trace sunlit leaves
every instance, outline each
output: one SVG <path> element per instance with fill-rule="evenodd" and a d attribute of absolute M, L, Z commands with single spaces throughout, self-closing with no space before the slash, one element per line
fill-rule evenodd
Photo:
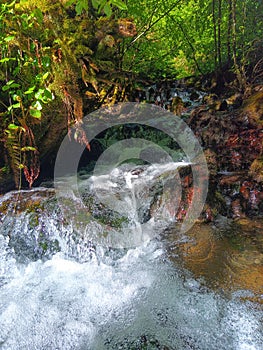
<path fill-rule="evenodd" d="M 23 152 L 28 151 L 36 151 L 36 148 L 31 146 L 25 146 L 21 148 L 22 153 Z"/>
<path fill-rule="evenodd" d="M 42 114 L 40 110 L 32 107 L 33 108 L 30 108 L 29 112 L 32 117 L 35 118 L 40 119 Z"/>
<path fill-rule="evenodd" d="M 12 61 L 16 61 L 16 59 L 12 57 L 5 57 L 1 59 L 0 58 L 0 63 L 6 63 Z"/>
<path fill-rule="evenodd" d="M 43 18 L 44 18 L 43 14 L 39 8 L 35 8 L 32 13 L 32 16 L 37 20 L 38 24 L 41 24 L 43 22 Z"/>
<path fill-rule="evenodd" d="M 114 7 L 115 6 L 121 10 L 127 10 L 127 6 L 123 1 L 119 0 L 112 0 L 111 3 Z"/>
<path fill-rule="evenodd" d="M 17 104 L 12 104 L 8 107 L 8 111 L 11 111 L 13 109 L 21 108 L 21 104 L 19 103 L 15 103 Z"/>
<path fill-rule="evenodd" d="M 77 15 L 79 15 L 83 12 L 88 10 L 88 0 L 78 0 L 76 4 L 75 10 L 76 10 Z"/>
<path fill-rule="evenodd" d="M 7 82 L 6 85 L 5 84 L 2 88 L 2 91 L 6 91 L 12 89 L 20 87 L 20 84 L 17 83 L 13 80 L 11 80 Z"/>
<path fill-rule="evenodd" d="M 93 0 L 91 1 L 92 3 L 92 7 L 93 5 L 94 9 L 98 9 L 100 5 L 100 1 L 98 0 Z"/>
<path fill-rule="evenodd" d="M 4 41 L 8 43 L 9 42 L 10 42 L 15 39 L 15 36 L 10 35 L 6 37 L 5 36 Z"/>
<path fill-rule="evenodd" d="M 31 87 L 23 93 L 26 95 L 29 95 L 33 93 L 36 87 L 35 85 Z"/>
<path fill-rule="evenodd" d="M 112 15 L 114 7 L 119 9 L 120 10 L 127 10 L 127 6 L 124 1 L 120 0 L 91 0 L 92 7 L 99 12 L 97 13 L 100 14 L 105 14 L 108 18 Z M 66 4 L 67 6 L 71 6 L 75 4 L 75 9 L 76 13 L 79 17 L 82 13 L 88 12 L 89 9 L 88 4 L 88 0 L 69 0 Z"/>
<path fill-rule="evenodd" d="M 51 101 L 52 99 L 52 94 L 50 90 L 48 89 L 39 89 L 35 94 L 35 96 L 36 100 L 40 101 L 44 103 L 47 103 Z"/>
<path fill-rule="evenodd" d="M 11 130 L 18 130 L 19 128 L 20 127 L 12 123 L 11 122 L 8 126 L 8 129 Z"/>

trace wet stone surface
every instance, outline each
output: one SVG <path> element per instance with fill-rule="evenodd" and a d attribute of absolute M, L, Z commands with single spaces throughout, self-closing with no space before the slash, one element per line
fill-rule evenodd
<path fill-rule="evenodd" d="M 203 279 L 205 284 L 217 290 L 224 290 L 226 293 L 236 291 L 240 289 L 249 290 L 254 294 L 254 299 L 263 304 L 263 297 L 262 293 L 263 289 L 263 223 L 262 219 L 254 220 L 243 219 L 238 221 L 234 221 L 221 217 L 213 224 L 197 224 L 183 237 L 179 237 L 176 229 L 167 234 L 169 250 L 169 256 L 171 260 L 193 272 L 195 277 Z"/>

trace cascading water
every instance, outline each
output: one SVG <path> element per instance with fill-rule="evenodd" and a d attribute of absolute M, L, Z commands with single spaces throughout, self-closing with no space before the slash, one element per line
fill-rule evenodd
<path fill-rule="evenodd" d="M 250 292 L 240 291 L 233 293 L 230 298 L 217 291 L 209 290 L 201 281 L 194 279 L 191 273 L 171 262 L 166 253 L 165 243 L 158 234 L 156 227 L 161 231 L 171 223 L 173 215 L 166 203 L 172 200 L 173 196 L 168 196 L 170 179 L 175 176 L 178 165 L 170 163 L 160 166 L 126 167 L 115 169 L 105 177 L 93 176 L 79 184 L 83 200 L 92 216 L 88 216 L 79 203 L 74 203 L 78 210 L 78 215 L 69 220 L 64 218 L 61 205 L 71 205 L 75 197 L 70 196 L 58 206 L 53 189 L 42 188 L 7 194 L 0 199 L 1 214 L 0 245 L 0 349 L 7 350 L 37 349 L 64 350 L 143 349 L 262 350 L 262 314 L 259 308 L 251 303 L 242 301 L 240 297 Z M 105 235 L 115 234 L 127 236 L 135 231 L 141 237 L 134 247 L 106 245 Z"/>

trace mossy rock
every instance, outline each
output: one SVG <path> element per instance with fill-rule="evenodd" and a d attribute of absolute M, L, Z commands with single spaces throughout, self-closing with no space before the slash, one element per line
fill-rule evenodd
<path fill-rule="evenodd" d="M 252 163 L 249 170 L 249 175 L 252 176 L 253 179 L 258 182 L 263 182 L 263 158 L 256 158 Z"/>
<path fill-rule="evenodd" d="M 251 124 L 254 125 L 259 126 L 263 126 L 263 91 L 259 91 L 254 94 L 250 96 L 247 100 L 244 101 L 243 106 L 243 110 L 242 114 L 246 116 Z"/>
<path fill-rule="evenodd" d="M 210 149 L 206 149 L 204 152 L 204 154 L 206 158 L 207 163 L 210 175 L 216 175 L 218 171 L 217 156 L 217 155 L 214 151 Z"/>
<path fill-rule="evenodd" d="M 181 116 L 182 113 L 185 109 L 184 103 L 181 97 L 177 96 L 172 99 L 171 110 L 171 112 L 175 114 L 176 115 Z"/>

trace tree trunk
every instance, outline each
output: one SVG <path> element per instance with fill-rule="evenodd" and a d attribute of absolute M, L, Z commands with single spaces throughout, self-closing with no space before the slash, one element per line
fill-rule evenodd
<path fill-rule="evenodd" d="M 218 18 L 217 22 L 218 26 L 217 33 L 217 54 L 218 58 L 219 68 L 221 71 L 222 65 L 221 48 L 221 30 L 222 12 L 222 1 L 220 0 L 218 0 Z"/>
<path fill-rule="evenodd" d="M 232 43 L 233 59 L 235 72 L 237 76 L 237 79 L 239 84 L 239 88 L 244 91 L 244 87 L 245 83 L 242 76 L 242 72 L 241 72 L 239 63 L 237 57 L 237 32 L 236 28 L 237 24 L 237 20 L 236 16 L 237 10 L 237 2 L 236 0 L 232 0 Z"/>
<path fill-rule="evenodd" d="M 215 70 L 217 70 L 218 64 L 218 52 L 217 35 L 217 28 L 216 13 L 215 6 L 216 0 L 213 0 L 212 3 L 212 14 L 213 22 L 214 40 L 214 60 Z"/>
<path fill-rule="evenodd" d="M 230 66 L 231 60 L 231 40 L 232 22 L 232 0 L 228 0 L 228 24 L 227 41 L 227 54 L 228 66 Z"/>

